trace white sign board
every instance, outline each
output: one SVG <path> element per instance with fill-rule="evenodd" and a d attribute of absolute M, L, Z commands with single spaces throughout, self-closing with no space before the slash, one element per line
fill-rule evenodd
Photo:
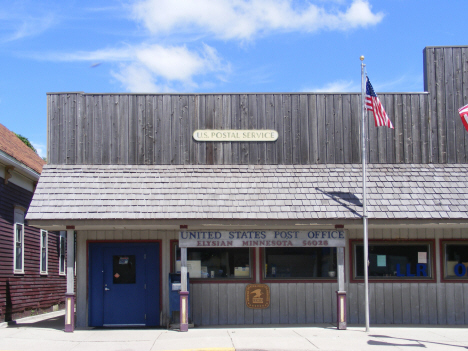
<path fill-rule="evenodd" d="M 242 230 L 238 231 L 179 231 L 179 247 L 282 247 L 345 247 L 346 232 L 343 230 L 323 230 L 301 231 L 267 230 L 261 230 L 245 231 Z"/>
<path fill-rule="evenodd" d="M 197 130 L 193 132 L 193 138 L 197 141 L 237 141 L 241 142 L 258 141 L 276 141 L 278 138 L 278 132 L 274 130 Z"/>

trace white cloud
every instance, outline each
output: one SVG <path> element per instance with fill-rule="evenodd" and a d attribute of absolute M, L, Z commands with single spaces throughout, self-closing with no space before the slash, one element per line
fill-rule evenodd
<path fill-rule="evenodd" d="M 40 143 L 31 142 L 31 143 L 36 150 L 38 155 L 42 158 L 47 156 L 47 150 L 46 145 L 44 145 Z"/>
<path fill-rule="evenodd" d="M 37 36 L 50 28 L 57 22 L 56 18 L 52 13 L 48 13 L 41 16 L 27 16 L 13 12 L 9 13 L 3 12 L 0 15 L 0 19 L 3 26 L 2 34 L 0 38 L 0 42 L 9 42 L 19 40 L 28 37 Z"/>
<path fill-rule="evenodd" d="M 214 48 L 205 44 L 198 50 L 191 50 L 184 46 L 164 46 L 155 44 L 153 45 L 143 45 L 118 49 L 103 49 L 89 52 L 63 53 L 52 53 L 36 55 L 36 59 L 55 61 L 73 62 L 77 61 L 100 62 L 119 62 L 118 69 L 111 72 L 112 76 L 120 82 L 127 91 L 136 92 L 149 92 L 172 91 L 176 88 L 181 89 L 192 89 L 198 87 L 193 78 L 200 75 L 216 74 L 216 80 L 223 81 L 223 77 L 230 73 L 230 65 L 222 59 Z"/>
<path fill-rule="evenodd" d="M 155 79 L 148 70 L 143 66 L 136 63 L 131 65 L 122 66 L 118 72 L 112 72 L 113 77 L 122 83 L 126 90 L 133 92 L 155 92 L 163 90 L 155 84 Z"/>
<path fill-rule="evenodd" d="M 293 31 L 308 32 L 314 32 L 322 29 L 337 30 L 347 30 L 359 27 L 365 27 L 379 23 L 383 17 L 383 13 L 373 13 L 370 4 L 365 0 L 353 0 L 350 6 L 343 11 L 336 10 L 338 4 L 333 4 L 333 9 L 327 9 L 310 3 L 305 6 L 297 5 L 298 1 L 288 0 L 177 0 L 142 0 L 133 6 L 133 16 L 142 23 L 152 34 L 172 34 L 176 32 L 188 33 L 201 32 L 223 39 L 237 39 L 242 40 L 251 39 L 257 35 L 273 31 L 280 31 L 289 32 Z"/>
<path fill-rule="evenodd" d="M 346 28 L 354 28 L 362 26 L 364 27 L 377 24 L 382 20 L 384 15 L 382 13 L 374 14 L 372 13 L 371 8 L 368 2 L 363 0 L 358 0 L 353 2 L 349 9 L 344 13 L 340 13 L 339 16 L 343 24 L 347 24 L 349 26 Z"/>
<path fill-rule="evenodd" d="M 189 51 L 186 47 L 182 46 L 176 47 L 163 47 L 159 45 L 154 45 L 137 50 L 136 55 L 137 60 L 151 71 L 155 75 L 163 77 L 168 80 L 186 81 L 190 80 L 192 76 L 212 69 L 216 69 L 216 63 L 218 60 L 216 53 L 213 49 L 205 45 L 205 49 L 201 56 L 197 53 Z"/>
<path fill-rule="evenodd" d="M 78 61 L 86 61 L 99 62 L 103 61 L 110 62 L 117 62 L 130 61 L 134 58 L 135 54 L 135 48 L 129 47 L 125 48 L 120 48 L 116 49 L 112 48 L 98 50 L 92 51 L 80 51 L 69 53 L 54 52 L 50 53 L 39 53 L 29 56 L 39 60 L 71 62 Z"/>
<path fill-rule="evenodd" d="M 308 88 L 302 89 L 303 92 L 338 92 L 336 93 L 343 92 L 359 92 L 361 91 L 360 84 L 356 84 L 352 81 L 348 81 L 338 80 L 340 81 L 331 82 L 322 87 Z"/>
<path fill-rule="evenodd" d="M 122 84 L 124 89 L 131 92 L 184 91 L 210 86 L 215 82 L 224 82 L 229 75 L 231 67 L 218 53 L 214 47 L 205 44 L 195 47 L 202 37 L 206 37 L 207 41 L 214 38 L 219 39 L 249 40 L 275 32 L 315 32 L 319 30 L 338 30 L 343 31 L 377 24 L 383 19 L 383 13 L 373 13 L 368 0 L 332 0 L 313 3 L 296 0 L 138 0 L 131 5 L 131 16 L 149 30 L 145 43 L 139 44 L 130 44 L 119 48 L 111 47 L 93 51 L 39 53 L 28 56 L 38 60 L 73 62 L 83 61 L 92 64 L 105 62 L 114 64 L 111 73 L 112 77 Z M 18 38 L 32 32 L 34 21 L 31 28 L 25 27 L 15 33 Z M 193 41 L 186 45 L 173 44 L 182 38 L 187 39 L 190 35 Z M 86 8 L 87 11 L 107 11 L 113 8 Z M 40 30 L 48 25 L 47 21 L 34 25 Z M 158 39 L 171 44 L 162 44 Z M 340 90 L 347 88 L 341 85 Z M 269 77 L 267 73 L 265 80 Z"/>

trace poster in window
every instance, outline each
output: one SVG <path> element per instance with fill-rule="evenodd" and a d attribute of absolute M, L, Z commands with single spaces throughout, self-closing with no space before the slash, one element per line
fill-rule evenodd
<path fill-rule="evenodd" d="M 380 267 L 386 267 L 386 255 L 377 255 L 377 266 Z"/>
<path fill-rule="evenodd" d="M 427 252 L 418 252 L 418 263 L 427 264 Z"/>

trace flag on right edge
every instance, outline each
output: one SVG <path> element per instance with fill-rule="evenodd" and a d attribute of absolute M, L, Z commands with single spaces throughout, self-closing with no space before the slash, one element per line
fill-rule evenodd
<path fill-rule="evenodd" d="M 462 107 L 458 110 L 463 123 L 466 130 L 468 131 L 468 104 Z"/>
<path fill-rule="evenodd" d="M 366 78 L 366 110 L 372 111 L 374 115 L 375 125 L 376 127 L 385 126 L 394 129 L 394 128 L 380 101 L 371 84 L 367 76 Z"/>

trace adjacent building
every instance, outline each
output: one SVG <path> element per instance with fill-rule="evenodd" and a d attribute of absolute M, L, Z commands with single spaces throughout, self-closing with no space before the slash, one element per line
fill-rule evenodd
<path fill-rule="evenodd" d="M 142 325 L 167 326 L 174 318 L 171 307 L 174 285 L 169 284 L 169 273 L 187 269 L 189 276 L 189 320 L 196 325 L 304 323 L 333 323 L 337 321 L 337 289 L 346 293 L 345 315 L 348 323 L 364 323 L 363 243 L 360 93 L 127 94 L 48 93 L 48 163 L 43 172 L 27 216 L 30 225 L 53 231 L 67 230 L 70 238 L 76 233 L 76 326 Z M 387 93 L 378 95 L 396 129 L 376 128 L 370 113 L 366 124 L 368 173 L 370 323 L 427 324 L 468 324 L 468 133 L 464 130 L 456 110 L 468 102 L 468 47 L 457 47 L 428 47 L 424 49 L 425 92 L 418 93 Z M 269 287 L 270 301 L 256 309 L 246 305 L 246 287 L 250 284 L 263 284 Z"/>
<path fill-rule="evenodd" d="M 66 284 L 65 269 L 65 252 L 64 247 L 65 233 L 60 233 L 30 226 L 25 218 L 45 161 L 26 145 L 12 132 L 0 123 L 0 322 L 6 322 L 14 320 L 20 317 L 33 315 L 63 308 L 64 296 Z"/>

